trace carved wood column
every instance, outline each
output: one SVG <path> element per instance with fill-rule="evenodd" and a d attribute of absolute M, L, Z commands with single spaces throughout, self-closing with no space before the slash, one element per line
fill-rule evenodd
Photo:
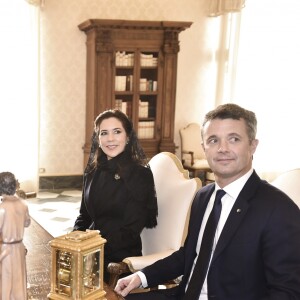
<path fill-rule="evenodd" d="M 160 151 L 167 151 L 175 153 L 174 132 L 175 113 L 176 97 L 176 89 L 177 73 L 177 56 L 180 49 L 179 46 L 179 41 L 178 39 L 179 31 L 175 31 L 167 28 L 164 33 L 164 42 L 163 46 L 164 60 L 164 82 L 163 86 L 162 107 L 162 117 L 161 136 Z"/>
<path fill-rule="evenodd" d="M 94 27 L 87 31 L 87 55 L 86 92 L 86 128 L 85 132 L 86 140 L 83 147 L 84 153 L 84 167 L 87 163 L 91 146 L 91 139 L 94 127 L 94 119 L 99 113 L 107 109 L 111 108 L 112 96 L 112 71 L 113 47 L 110 30 L 102 30 Z"/>

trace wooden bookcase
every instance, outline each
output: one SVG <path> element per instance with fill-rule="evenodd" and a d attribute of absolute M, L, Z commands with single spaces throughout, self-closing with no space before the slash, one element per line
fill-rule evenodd
<path fill-rule="evenodd" d="M 87 38 L 86 42 L 87 48 L 86 105 L 86 129 L 84 151 L 84 165 L 86 165 L 91 145 L 91 137 L 93 130 L 93 121 L 100 112 L 112 108 L 118 108 L 124 111 L 131 119 L 148 158 L 162 151 L 175 152 L 174 135 L 174 121 L 176 94 L 177 60 L 179 49 L 179 33 L 191 26 L 192 22 L 149 21 L 109 20 L 99 19 L 89 19 L 79 25 L 79 29 L 85 32 Z"/>

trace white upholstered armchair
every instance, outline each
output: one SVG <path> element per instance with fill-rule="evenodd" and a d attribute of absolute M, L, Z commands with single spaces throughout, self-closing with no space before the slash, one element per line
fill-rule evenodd
<path fill-rule="evenodd" d="M 288 195 L 299 207 L 300 209 L 300 168 L 295 169 L 291 170 L 285 172 L 281 174 L 272 181 L 271 184 L 280 189 Z"/>
<path fill-rule="evenodd" d="M 141 235 L 143 248 L 143 256 L 126 258 L 120 263 L 112 263 L 107 267 L 110 274 L 110 279 L 109 286 L 114 287 L 120 275 L 127 272 L 134 272 L 143 268 L 171 254 L 179 248 L 184 242 L 187 232 L 187 225 L 189 218 L 190 207 L 195 194 L 201 186 L 201 182 L 199 178 L 190 179 L 187 170 L 183 169 L 181 162 L 174 154 L 167 152 L 161 152 L 153 157 L 149 163 L 153 174 L 157 194 L 158 208 L 158 225 L 152 229 L 144 229 Z"/>
<path fill-rule="evenodd" d="M 181 158 L 183 167 L 191 172 L 192 177 L 202 176 L 203 180 L 203 184 L 205 185 L 207 181 L 214 181 L 214 177 L 212 172 L 208 164 L 202 145 L 201 130 L 201 126 L 197 123 L 191 123 L 184 127 L 179 130 L 181 142 Z"/>

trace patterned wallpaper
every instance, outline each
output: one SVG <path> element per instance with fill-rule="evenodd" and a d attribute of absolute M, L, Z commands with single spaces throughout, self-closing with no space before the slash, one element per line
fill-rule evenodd
<path fill-rule="evenodd" d="M 210 63 L 208 46 L 211 38 L 207 33 L 207 26 L 211 26 L 213 21 L 205 16 L 207 0 L 62 0 L 46 0 L 41 12 L 40 30 L 41 38 L 41 89 L 40 112 L 40 145 L 39 168 L 44 170 L 44 175 L 60 175 L 81 174 L 83 170 L 83 154 L 82 147 L 84 143 L 85 125 L 85 91 L 86 61 L 85 34 L 78 29 L 78 25 L 87 19 L 94 18 L 121 19 L 153 20 L 193 21 L 193 26 L 180 34 L 180 50 L 178 62 L 178 78 L 176 112 L 175 143 L 179 145 L 178 129 L 191 121 L 199 121 L 204 105 L 202 99 L 212 98 L 210 90 L 214 83 L 206 79 L 204 75 Z M 191 103 L 187 108 L 186 103 Z"/>

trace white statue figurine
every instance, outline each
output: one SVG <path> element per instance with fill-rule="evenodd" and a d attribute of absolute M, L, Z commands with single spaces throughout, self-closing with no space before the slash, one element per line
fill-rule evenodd
<path fill-rule="evenodd" d="M 22 300 L 27 299 L 27 279 L 25 258 L 26 250 L 23 243 L 24 227 L 28 227 L 30 224 L 30 218 L 27 203 L 16 195 L 16 189 L 17 181 L 13 173 L 7 172 L 2 172 L 0 175 L 0 194 L 2 202 L 0 204 L 0 299 L 5 300 Z"/>

